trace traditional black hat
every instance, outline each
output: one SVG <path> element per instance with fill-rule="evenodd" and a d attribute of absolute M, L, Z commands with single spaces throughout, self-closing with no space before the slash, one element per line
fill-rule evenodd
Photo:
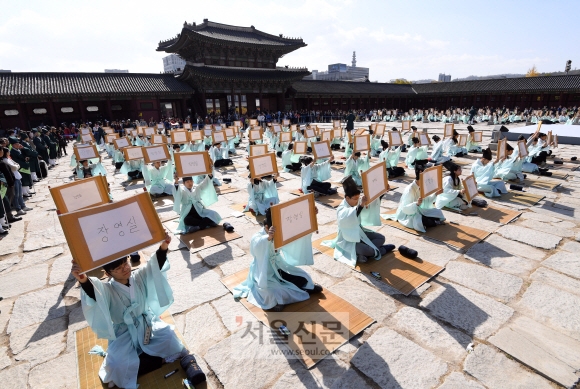
<path fill-rule="evenodd" d="M 508 151 L 512 151 L 514 148 L 508 143 L 506 143 L 506 150 Z"/>
<path fill-rule="evenodd" d="M 415 131 L 417 131 L 417 128 L 415 126 L 411 126 L 411 129 Z"/>
<path fill-rule="evenodd" d="M 470 125 L 468 126 L 467 127 L 469 133 L 470 131 L 470 133 L 475 131 L 473 127 Z"/>
<path fill-rule="evenodd" d="M 399 130 L 395 127 L 393 127 L 392 126 L 391 131 L 397 131 Z"/>
<path fill-rule="evenodd" d="M 448 171 L 453 172 L 459 169 L 461 167 L 454 162 L 448 161 L 442 164 Z"/>
<path fill-rule="evenodd" d="M 182 181 L 185 183 L 187 181 L 191 181 L 194 179 L 190 176 L 184 176 L 186 177 L 182 177 Z"/>
<path fill-rule="evenodd" d="M 420 143 L 419 138 L 415 137 L 414 138 L 413 136 L 412 141 L 415 145 L 415 143 Z"/>
<path fill-rule="evenodd" d="M 20 143 L 20 139 L 16 137 L 9 137 L 9 142 L 11 145 L 18 144 Z"/>
<path fill-rule="evenodd" d="M 488 147 L 487 149 L 483 150 L 483 152 L 482 157 L 488 160 L 491 160 L 492 158 L 492 152 L 490 148 Z"/>
<path fill-rule="evenodd" d="M 346 196 L 348 197 L 352 197 L 360 194 L 361 193 L 356 184 L 353 178 L 349 175 L 342 180 L 341 183 Z"/>
<path fill-rule="evenodd" d="M 438 142 L 441 138 L 437 135 L 433 135 L 432 138 L 435 142 Z"/>
<path fill-rule="evenodd" d="M 389 146 L 388 142 L 387 142 L 383 140 L 381 140 L 381 145 L 383 148 L 384 149 L 388 148 Z"/>
<path fill-rule="evenodd" d="M 525 140 L 525 137 L 522 135 L 521 134 L 518 138 L 518 140 Z"/>

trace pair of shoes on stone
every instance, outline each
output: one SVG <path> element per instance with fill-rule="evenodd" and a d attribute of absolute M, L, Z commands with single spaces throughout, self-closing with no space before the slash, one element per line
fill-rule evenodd
<path fill-rule="evenodd" d="M 19 210 L 16 212 L 16 216 L 19 216 L 26 215 L 26 212 L 25 211 L 21 209 L 22 210 Z"/>

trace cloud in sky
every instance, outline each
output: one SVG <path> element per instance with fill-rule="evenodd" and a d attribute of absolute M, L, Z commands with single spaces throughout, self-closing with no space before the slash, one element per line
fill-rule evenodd
<path fill-rule="evenodd" d="M 62 0 L 52 1 L 31 0 L 3 4 L 0 22 L 0 67 L 14 71 L 85 72 L 101 72 L 106 68 L 128 69 L 132 72 L 159 73 L 162 69 L 161 58 L 167 54 L 154 51 L 159 41 L 171 38 L 180 32 L 184 21 L 202 23 L 204 18 L 221 23 L 244 26 L 253 25 L 264 32 L 302 38 L 309 45 L 283 57 L 278 64 L 326 71 L 328 63 L 351 63 L 352 52 L 356 50 L 358 66 L 370 67 L 371 79 L 385 82 L 395 78 L 417 79 L 434 78 L 442 72 L 458 77 L 504 73 L 525 73 L 534 63 L 540 71 L 562 71 L 566 60 L 573 59 L 573 68 L 578 64 L 580 51 L 575 41 L 578 32 L 576 19 L 580 6 L 577 0 L 556 0 L 549 3 L 549 23 L 541 23 L 546 3 L 539 0 L 502 2 L 498 0 L 478 1 L 441 0 L 436 2 L 416 0 L 399 1 L 385 0 L 352 1 L 326 0 L 264 1 L 234 0 L 209 2 L 177 0 L 165 3 L 157 1 L 118 1 L 104 0 L 96 2 Z"/>

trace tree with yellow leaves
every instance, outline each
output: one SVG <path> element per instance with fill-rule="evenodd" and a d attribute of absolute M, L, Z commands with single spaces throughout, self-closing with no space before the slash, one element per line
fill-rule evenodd
<path fill-rule="evenodd" d="M 526 74 L 525 77 L 536 77 L 540 75 L 540 74 L 537 70 L 535 65 L 533 65 L 532 68 L 529 69 Z"/>
<path fill-rule="evenodd" d="M 399 78 L 401 79 L 395 79 L 394 82 L 396 84 L 410 84 L 412 83 L 407 80 L 403 78 Z"/>

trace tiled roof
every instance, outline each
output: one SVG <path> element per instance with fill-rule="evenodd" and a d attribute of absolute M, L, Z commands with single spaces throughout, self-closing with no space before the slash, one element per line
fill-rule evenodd
<path fill-rule="evenodd" d="M 0 73 L 0 99 L 19 97 L 87 95 L 107 95 L 141 93 L 189 94 L 193 94 L 193 89 L 187 84 L 178 80 L 171 74 L 143 74 L 121 73 Z"/>
<path fill-rule="evenodd" d="M 369 82 L 328 81 L 317 80 L 303 80 L 293 83 L 293 87 L 297 92 L 298 95 L 304 95 L 311 94 L 315 95 L 332 94 L 365 94 L 388 95 L 407 95 L 409 94 L 416 95 L 410 84 L 406 84 L 375 83 Z"/>
<path fill-rule="evenodd" d="M 273 35 L 257 30 L 254 26 L 248 27 L 244 27 L 234 26 L 212 22 L 205 19 L 203 24 L 198 25 L 185 23 L 182 30 L 181 34 L 169 40 L 160 42 L 157 50 L 162 51 L 178 43 L 182 36 L 185 40 L 187 36 L 197 35 L 223 41 L 257 45 L 280 46 L 282 47 L 287 46 L 301 47 L 306 45 L 301 38 L 291 38 Z"/>
<path fill-rule="evenodd" d="M 259 68 L 245 68 L 221 66 L 197 65 L 186 65 L 183 73 L 181 79 L 187 78 L 190 74 L 194 74 L 198 76 L 207 77 L 215 79 L 232 80 L 254 80 L 258 81 L 277 80 L 298 80 L 309 74 L 308 70 L 304 68 L 277 68 L 273 69 Z"/>
<path fill-rule="evenodd" d="M 570 75 L 566 76 L 549 76 L 497 79 L 437 83 L 421 84 L 413 84 L 412 87 L 418 94 L 427 94 L 490 93 L 495 93 L 499 92 L 506 93 L 561 92 L 580 91 L 580 75 Z"/>

